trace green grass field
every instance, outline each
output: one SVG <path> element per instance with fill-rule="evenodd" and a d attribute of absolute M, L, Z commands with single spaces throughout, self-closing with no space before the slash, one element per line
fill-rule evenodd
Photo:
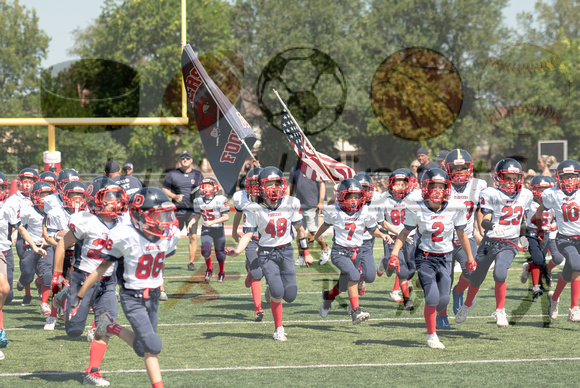
<path fill-rule="evenodd" d="M 401 305 L 390 301 L 389 294 L 395 278 L 383 276 L 367 286 L 367 292 L 361 299 L 361 306 L 371 314 L 371 320 L 354 327 L 347 313 L 347 299 L 337 298 L 328 317 L 323 320 L 318 314 L 322 290 L 332 287 L 339 274 L 332 264 L 297 268 L 299 295 L 293 304 L 284 304 L 284 324 L 288 337 L 288 342 L 275 342 L 271 337 L 274 329 L 269 307 L 264 302 L 265 318 L 261 323 L 253 322 L 253 307 L 250 290 L 244 287 L 244 257 L 228 258 L 226 264 L 227 277 L 225 283 L 204 283 L 205 264 L 200 256 L 197 260 L 197 272 L 187 272 L 187 240 L 181 238 L 176 256 L 168 259 L 166 266 L 166 289 L 171 299 L 160 306 L 158 332 L 164 344 L 160 359 L 165 387 L 262 385 L 267 386 L 451 386 L 572 386 L 580 360 L 580 342 L 577 325 L 566 320 L 571 295 L 568 288 L 562 293 L 559 318 L 552 323 L 547 316 L 547 295 L 533 302 L 529 285 L 520 284 L 519 278 L 524 256 L 516 258 L 509 273 L 506 306 L 510 328 L 498 329 L 491 315 L 495 308 L 493 277 L 489 274 L 478 295 L 478 304 L 464 324 L 456 325 L 449 304 L 451 330 L 437 332 L 446 350 L 432 350 L 425 345 L 427 335 L 423 317 L 423 294 L 421 290 L 412 291 L 416 311 L 404 311 Z M 66 337 L 63 321 L 58 321 L 56 331 L 43 331 L 45 319 L 40 313 L 40 300 L 35 297 L 30 307 L 21 307 L 22 292 L 15 291 L 15 301 L 4 309 L 4 321 L 10 344 L 4 351 L 6 359 L 0 362 L 0 386 L 72 387 L 80 385 L 89 359 L 89 346 L 85 336 L 74 339 Z M 150 387 L 142 360 L 120 339 L 113 336 L 101 367 L 105 378 L 115 387 Z M 377 242 L 375 253 L 377 260 L 383 253 Z M 128 323 L 120 311 L 120 324 Z M 554 274 L 554 281 L 562 269 L 556 268 Z M 311 249 L 316 260 L 320 251 Z"/>

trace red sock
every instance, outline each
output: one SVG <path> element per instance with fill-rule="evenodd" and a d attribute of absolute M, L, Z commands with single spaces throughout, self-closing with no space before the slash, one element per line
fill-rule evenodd
<path fill-rule="evenodd" d="M 468 289 L 467 295 L 465 300 L 464 303 L 467 307 L 471 307 L 475 298 L 476 294 L 478 293 L 479 287 L 477 287 L 469 286 Z"/>
<path fill-rule="evenodd" d="M 468 279 L 466 279 L 463 275 L 459 275 L 459 280 L 457 284 L 454 289 L 454 292 L 457 293 L 462 293 L 468 288 L 470 284 Z"/>
<path fill-rule="evenodd" d="M 495 282 L 495 293 L 496 305 L 496 309 L 503 309 L 504 307 L 506 294 L 506 290 L 507 286 L 505 281 L 501 282 Z"/>
<path fill-rule="evenodd" d="M 256 313 L 260 311 L 262 311 L 261 298 L 261 280 L 252 279 L 251 284 L 251 288 L 253 301 L 255 306 L 255 311 Z"/>
<path fill-rule="evenodd" d="M 553 301 L 557 301 L 558 300 L 560 295 L 564 289 L 567 283 L 562 277 L 561 275 L 558 279 L 557 284 L 552 297 Z"/>
<path fill-rule="evenodd" d="M 213 270 L 211 261 L 211 257 L 207 257 L 209 258 L 205 258 L 206 265 L 208 270 Z"/>
<path fill-rule="evenodd" d="M 395 281 L 395 283 L 393 287 L 392 292 L 397 291 L 400 287 L 400 281 L 398 276 L 396 276 Z"/>
<path fill-rule="evenodd" d="M 31 294 L 30 285 L 28 285 L 24 287 L 25 291 L 25 295 L 27 296 L 31 296 Z"/>
<path fill-rule="evenodd" d="M 97 321 L 93 320 L 93 325 L 92 323 L 91 329 L 97 328 L 96 327 L 96 322 Z"/>
<path fill-rule="evenodd" d="M 550 273 L 557 265 L 557 263 L 556 265 L 552 259 L 547 265 L 547 269 Z"/>
<path fill-rule="evenodd" d="M 116 324 L 111 324 L 107 326 L 107 332 L 110 333 L 115 334 L 113 335 L 119 336 L 119 335 L 123 328 L 121 325 L 114 323 Z"/>
<path fill-rule="evenodd" d="M 160 381 L 158 382 L 152 383 L 152 388 L 164 388 L 163 383 L 164 382 Z"/>
<path fill-rule="evenodd" d="M 540 280 L 540 275 L 541 275 L 540 271 L 540 267 L 538 265 L 531 263 L 530 264 L 528 267 L 528 271 L 530 271 L 532 276 L 532 284 L 534 285 L 538 285 Z"/>
<path fill-rule="evenodd" d="M 58 311 L 58 309 L 52 306 L 52 303 L 51 306 L 51 311 L 50 316 L 53 317 L 57 317 Z"/>
<path fill-rule="evenodd" d="M 571 308 L 577 307 L 578 305 L 578 300 L 580 296 L 580 280 L 574 280 L 574 278 L 571 282 Z"/>
<path fill-rule="evenodd" d="M 96 341 L 92 341 L 90 348 L 90 356 L 88 370 L 91 371 L 93 367 L 99 369 L 103 358 L 107 348 L 107 344 L 104 344 Z"/>
<path fill-rule="evenodd" d="M 401 283 L 400 282 L 400 286 L 403 296 L 406 297 L 410 297 L 410 295 L 408 283 L 409 282 L 405 281 Z"/>
<path fill-rule="evenodd" d="M 359 297 L 357 296 L 353 296 L 355 297 L 349 297 L 350 302 L 352 310 L 354 310 L 359 307 Z"/>
<path fill-rule="evenodd" d="M 329 292 L 328 297 L 329 300 L 334 300 L 336 296 L 337 296 L 341 293 L 338 288 L 338 284 L 336 285 L 335 285 L 333 289 Z"/>
<path fill-rule="evenodd" d="M 425 303 L 424 312 L 424 316 L 427 328 L 428 334 L 430 335 L 436 332 L 436 317 L 437 313 L 436 310 L 436 306 L 430 306 L 426 304 Z"/>
<path fill-rule="evenodd" d="M 218 261 L 219 268 L 219 272 L 221 273 L 225 273 L 224 269 L 225 267 L 225 261 Z"/>
<path fill-rule="evenodd" d="M 43 285 L 41 287 L 41 295 L 42 303 L 48 303 L 49 298 L 51 289 L 50 288 Z"/>
<path fill-rule="evenodd" d="M 4 330 L 2 329 L 4 329 L 3 320 L 3 312 L 0 308 L 0 329 Z"/>
<path fill-rule="evenodd" d="M 440 312 L 438 312 L 438 315 L 447 315 L 447 307 L 445 307 L 445 309 Z"/>
<path fill-rule="evenodd" d="M 278 327 L 282 326 L 283 316 L 283 310 L 282 301 L 278 302 L 273 302 L 275 301 L 271 300 L 271 309 L 276 330 Z"/>

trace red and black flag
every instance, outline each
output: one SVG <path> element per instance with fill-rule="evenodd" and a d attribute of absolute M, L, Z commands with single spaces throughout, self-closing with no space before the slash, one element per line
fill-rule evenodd
<path fill-rule="evenodd" d="M 235 191 L 239 174 L 246 159 L 250 155 L 250 151 L 257 138 L 251 127 L 209 76 L 189 44 L 184 47 L 181 59 L 183 77 L 187 92 L 188 100 L 188 109 L 193 112 L 207 158 L 218 180 L 226 193 L 232 195 Z"/>

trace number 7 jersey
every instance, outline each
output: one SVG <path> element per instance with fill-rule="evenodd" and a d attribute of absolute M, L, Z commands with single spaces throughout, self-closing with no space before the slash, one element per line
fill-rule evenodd
<path fill-rule="evenodd" d="M 510 239 L 519 238 L 520 234 L 520 226 L 524 215 L 531 205 L 533 198 L 532 192 L 526 188 L 522 188 L 521 192 L 514 196 L 510 197 L 500 190 L 492 187 L 488 187 L 481 191 L 479 200 L 481 209 L 483 213 L 492 213 L 492 223 L 501 225 L 506 233 L 498 237 L 493 230 L 487 231 L 486 236 L 493 238 L 499 238 Z"/>

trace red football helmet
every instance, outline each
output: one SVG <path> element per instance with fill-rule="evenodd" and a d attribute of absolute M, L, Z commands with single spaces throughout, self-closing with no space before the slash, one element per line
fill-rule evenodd
<path fill-rule="evenodd" d="M 154 187 L 144 187 L 131 197 L 129 203 L 130 215 L 134 226 L 144 237 L 150 240 L 154 240 L 160 238 L 167 239 L 173 237 L 175 228 L 171 226 L 178 226 L 179 224 L 175 214 L 176 206 L 172 203 L 167 195 L 161 189 Z"/>
<path fill-rule="evenodd" d="M 439 168 L 434 168 L 423 173 L 421 184 L 422 194 L 423 200 L 428 200 L 434 203 L 441 203 L 446 202 L 449 200 L 451 193 L 451 182 L 447 173 Z M 444 188 L 432 187 L 436 183 L 440 183 L 444 184 Z"/>
<path fill-rule="evenodd" d="M 497 188 L 503 191 L 510 196 L 520 192 L 523 186 L 524 178 L 524 173 L 519 162 L 511 158 L 504 158 L 497 162 L 494 169 L 494 180 Z M 517 175 L 516 179 L 507 176 L 509 175 Z"/>
<path fill-rule="evenodd" d="M 1 171 L 0 173 L 0 203 L 4 202 L 7 198 L 9 193 L 8 184 L 6 177 Z"/>
<path fill-rule="evenodd" d="M 473 177 L 473 161 L 471 155 L 466 151 L 462 149 L 456 149 L 450 151 L 445 159 L 445 168 L 453 184 L 462 185 L 471 181 Z"/>
<path fill-rule="evenodd" d="M 200 186 L 200 192 L 203 197 L 212 197 L 216 195 L 217 195 L 220 190 L 218 182 L 213 178 L 209 177 L 210 178 L 205 178 L 201 181 Z"/>
<path fill-rule="evenodd" d="M 86 188 L 85 184 L 79 181 L 71 181 L 64 186 L 63 195 L 63 207 L 69 211 L 70 213 L 74 213 L 83 210 L 87 208 L 86 197 Z"/>
<path fill-rule="evenodd" d="M 556 170 L 556 181 L 559 189 L 566 193 L 570 194 L 576 192 L 580 187 L 580 164 L 573 160 L 565 160 L 559 164 Z"/>
<path fill-rule="evenodd" d="M 391 174 L 388 179 L 387 188 L 392 197 L 403 198 L 409 194 L 414 188 L 414 183 L 416 180 L 416 178 L 411 171 L 405 168 L 395 169 Z"/>
<path fill-rule="evenodd" d="M 44 207 L 44 201 L 45 197 L 53 193 L 53 189 L 49 183 L 42 181 L 40 181 L 35 183 L 32 187 L 31 192 L 31 198 L 34 206 L 39 207 Z"/>
<path fill-rule="evenodd" d="M 117 219 L 118 215 L 128 210 L 128 198 L 124 190 L 115 182 L 105 176 L 101 176 L 94 179 L 86 190 L 87 204 L 91 212 L 99 216 L 104 216 L 113 219 Z"/>
<path fill-rule="evenodd" d="M 364 197 L 364 202 L 367 203 L 371 202 L 373 195 L 375 187 L 372 179 L 368 173 L 364 172 L 358 172 L 353 178 L 360 182 L 361 186 L 363 187 Z"/>
<path fill-rule="evenodd" d="M 347 178 L 340 182 L 337 189 L 337 198 L 340 208 L 346 212 L 355 212 L 359 210 L 363 207 L 364 203 L 364 190 L 362 186 L 358 180 L 351 178 Z"/>
<path fill-rule="evenodd" d="M 552 187 L 556 185 L 556 181 L 551 177 L 540 175 L 533 177 L 531 184 L 531 189 L 534 198 L 537 202 L 542 203 L 542 199 L 541 196 L 543 191 L 548 188 Z"/>
<path fill-rule="evenodd" d="M 39 176 L 37 172 L 32 168 L 25 168 L 19 172 L 17 183 L 18 184 L 18 188 L 22 194 L 26 196 L 30 196 L 31 190 L 33 185 L 39 180 Z"/>
<path fill-rule="evenodd" d="M 245 184 L 245 188 L 248 196 L 253 195 L 251 196 L 258 197 L 259 195 L 259 185 L 258 178 L 262 168 L 256 167 L 250 170 L 246 176 Z"/>
<path fill-rule="evenodd" d="M 277 201 L 281 199 L 286 196 L 287 190 L 287 185 L 286 180 L 282 173 L 279 169 L 275 167 L 270 166 L 262 169 L 258 177 L 260 198 L 261 197 L 264 199 L 268 199 L 272 201 Z M 278 182 L 278 185 L 266 185 L 270 182 Z"/>
<path fill-rule="evenodd" d="M 46 171 L 40 174 L 40 181 L 42 181 L 46 182 L 51 185 L 53 192 L 53 193 L 57 193 L 57 187 L 58 179 L 57 175 L 53 172 L 49 171 Z"/>

